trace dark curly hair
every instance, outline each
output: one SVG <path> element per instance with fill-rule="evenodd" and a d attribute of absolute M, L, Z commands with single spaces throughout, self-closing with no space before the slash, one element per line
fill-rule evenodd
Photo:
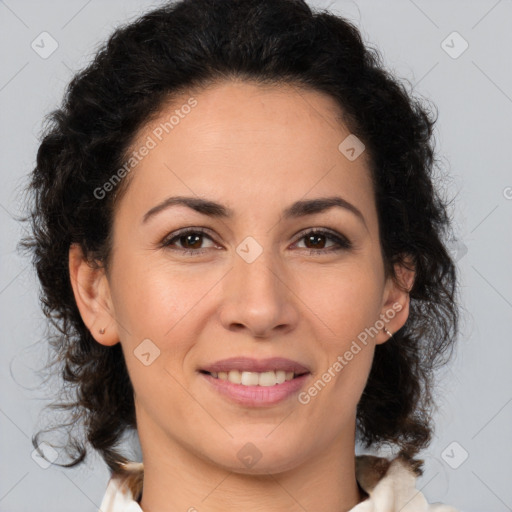
<path fill-rule="evenodd" d="M 69 244 L 78 243 L 89 261 L 109 269 L 114 209 L 131 181 L 127 175 L 106 198 L 99 200 L 94 194 L 124 163 L 136 134 L 163 106 L 185 90 L 205 88 L 221 81 L 239 79 L 258 84 L 290 84 L 298 89 L 324 92 L 338 102 L 343 116 L 341 120 L 366 146 L 375 193 L 381 245 L 386 274 L 399 282 L 393 264 L 407 265 L 407 256 L 413 263 L 416 278 L 410 293 L 410 314 L 404 326 L 386 343 L 377 345 L 369 378 L 357 408 L 357 436 L 366 448 L 388 444 L 414 463 L 417 473 L 422 474 L 422 461 L 413 458 L 430 443 L 433 433 L 434 371 L 449 361 L 458 332 L 457 281 L 455 264 L 448 251 L 445 237 L 452 230 L 447 201 L 433 185 L 437 164 L 432 133 L 437 115 L 429 103 L 417 97 L 385 69 L 379 52 L 365 44 L 356 26 L 326 10 L 313 10 L 302 0 L 185 0 L 164 5 L 115 30 L 88 67 L 76 74 L 68 86 L 61 108 L 49 113 L 28 188 L 30 210 L 23 220 L 30 221 L 31 232 L 20 241 L 21 248 L 30 253 L 42 287 L 40 299 L 45 316 L 49 319 L 47 336 L 64 381 L 67 400 L 49 405 L 72 414 L 68 423 L 53 428 L 69 427 L 66 451 L 72 462 L 60 466 L 71 467 L 85 460 L 88 444 L 98 451 L 113 472 L 121 471 L 126 458 L 117 448 L 123 434 L 137 428 L 132 388 L 120 343 L 108 348 L 96 342 L 81 318 L 71 286 L 68 265 Z M 81 437 L 74 432 L 74 426 L 82 426 Z M 40 431 L 31 440 L 37 448 Z"/>

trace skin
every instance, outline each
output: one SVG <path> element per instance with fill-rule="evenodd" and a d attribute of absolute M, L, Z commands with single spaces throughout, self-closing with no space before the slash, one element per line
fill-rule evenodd
<path fill-rule="evenodd" d="M 319 379 L 351 345 L 358 335 L 399 303 L 400 310 L 385 326 L 393 333 L 403 326 L 409 313 L 409 295 L 414 273 L 397 267 L 403 289 L 385 276 L 378 231 L 378 219 L 366 152 L 351 162 L 337 148 L 350 132 L 335 117 L 337 105 L 328 95 L 287 86 L 260 86 L 245 82 L 224 82 L 193 95 L 198 105 L 133 168 L 128 189 L 118 205 L 114 220 L 114 249 L 110 273 L 91 267 L 75 244 L 69 250 L 69 270 L 75 296 L 82 318 L 99 344 L 110 346 L 121 343 L 134 391 L 137 422 L 145 471 L 141 508 L 146 512 L 188 510 L 191 506 L 202 512 L 246 510 L 272 512 L 314 510 L 320 512 L 346 512 L 368 496 L 356 485 L 354 459 L 356 408 L 370 371 L 375 345 L 389 340 L 381 329 L 308 404 L 300 404 L 296 395 L 268 408 L 239 406 L 213 391 L 197 370 L 207 363 L 238 355 L 260 358 L 282 356 L 304 363 L 311 371 L 306 388 Z M 234 209 L 233 219 L 210 218 L 184 206 L 172 206 L 143 223 L 143 214 L 171 195 L 206 197 Z M 283 220 L 282 210 L 296 201 L 335 195 L 341 196 L 362 211 L 364 222 L 348 210 L 337 207 L 298 219 Z M 354 247 L 329 253 L 336 241 L 320 236 L 317 247 L 300 233 L 323 226 L 348 238 Z M 159 123 L 168 119 L 190 96 L 163 108 L 160 116 L 140 131 L 132 149 L 139 148 Z M 160 242 L 178 229 L 204 227 L 209 233 L 198 240 L 175 239 L 172 247 L 161 247 Z M 238 255 L 235 249 L 250 235 L 264 250 L 251 264 Z M 138 345 L 148 337 L 161 352 L 147 367 L 133 354 Z M 246 467 L 236 455 L 247 442 L 253 443 L 263 456 L 253 467 Z M 199 256 L 182 255 L 179 249 L 206 250 Z"/>

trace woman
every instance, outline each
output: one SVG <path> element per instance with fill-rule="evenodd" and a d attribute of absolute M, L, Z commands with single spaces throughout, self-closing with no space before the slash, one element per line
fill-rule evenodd
<path fill-rule="evenodd" d="M 453 347 L 457 333 L 456 272 L 442 239 L 450 227 L 445 202 L 434 187 L 433 117 L 382 65 L 377 51 L 366 48 L 355 26 L 327 12 L 314 12 L 300 0 L 186 0 L 164 6 L 117 30 L 88 67 L 71 81 L 62 107 L 53 113 L 39 149 L 31 183 L 33 236 L 23 244 L 32 251 L 42 288 L 43 310 L 58 331 L 52 339 L 64 379 L 78 394 L 59 406 L 71 412 L 73 425 L 83 426 L 88 444 L 100 453 L 113 473 L 100 508 L 102 512 L 184 510 L 353 511 L 455 511 L 451 506 L 430 504 L 414 484 L 424 462 L 416 457 L 432 440 L 433 373 Z M 135 428 L 140 442 L 143 462 L 131 461 L 116 448 L 123 434 Z M 398 449 L 392 457 L 355 456 L 356 441 L 373 450 L 386 445 Z M 83 461 L 88 449 L 75 436 L 68 447 L 72 467 Z"/>

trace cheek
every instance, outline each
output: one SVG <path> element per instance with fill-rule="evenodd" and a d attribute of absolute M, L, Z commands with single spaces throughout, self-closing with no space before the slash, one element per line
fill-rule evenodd
<path fill-rule="evenodd" d="M 120 266 L 115 290 L 117 324 L 127 327 L 120 329 L 123 351 L 131 381 L 135 392 L 137 403 L 153 417 L 161 415 L 166 418 L 182 413 L 180 407 L 190 402 L 190 397 L 182 387 L 185 383 L 182 374 L 184 361 L 197 336 L 194 318 L 195 307 L 204 294 L 204 289 L 195 286 L 191 280 L 180 277 L 166 265 L 158 262 L 149 264 L 141 258 L 126 259 Z"/>
<path fill-rule="evenodd" d="M 296 281 L 297 295 L 302 298 L 306 306 L 306 310 L 312 319 L 316 318 L 315 324 L 323 325 L 322 332 L 325 328 L 325 335 L 327 339 L 335 338 L 336 343 L 330 343 L 331 346 L 340 344 L 339 349 L 349 340 L 354 338 L 366 328 L 374 324 L 378 318 L 382 296 L 382 289 L 378 286 L 379 282 L 372 269 L 359 264 L 351 265 L 347 264 L 334 268 L 314 272 Z"/>
<path fill-rule="evenodd" d="M 311 413 L 323 418 L 335 432 L 339 427 L 339 422 L 349 422 L 355 417 L 357 404 L 365 387 L 372 365 L 374 353 L 374 346 L 370 341 L 362 342 L 356 335 L 352 336 L 350 332 L 356 333 L 360 330 L 355 326 L 346 326 L 346 332 L 334 341 L 322 343 L 322 350 L 323 354 L 322 363 L 309 387 L 305 389 L 305 393 L 301 398 L 301 403 L 309 405 Z"/>
<path fill-rule="evenodd" d="M 332 401 L 332 407 L 355 407 L 364 388 L 373 361 L 374 347 L 372 339 L 376 331 L 371 328 L 379 318 L 382 290 L 378 285 L 378 278 L 371 268 L 355 265 L 347 266 L 328 273 L 316 273 L 314 277 L 302 280 L 300 285 L 302 289 L 299 295 L 305 297 L 306 311 L 311 323 L 315 328 L 315 336 L 319 345 L 322 361 L 318 377 L 321 381 L 316 387 L 321 390 L 324 384 L 331 392 L 321 393 L 326 400 Z"/>
<path fill-rule="evenodd" d="M 208 301 L 207 293 L 213 293 L 220 276 L 205 275 L 205 271 L 190 272 L 178 271 L 166 261 L 154 261 L 150 263 L 142 257 L 132 257 L 117 261 L 119 271 L 116 277 L 113 296 L 122 344 L 129 373 L 135 389 L 150 402 L 155 399 L 151 391 L 162 386 L 167 387 L 170 395 L 178 396 L 181 388 L 171 376 L 181 373 L 189 355 L 200 335 L 204 312 L 204 306 Z"/>
<path fill-rule="evenodd" d="M 189 272 L 178 272 L 165 261 L 161 261 L 142 255 L 138 257 L 135 255 L 118 261 L 118 272 L 114 280 L 114 292 L 113 297 L 117 319 L 128 328 L 130 343 L 136 343 L 139 338 L 153 337 L 158 344 L 170 336 L 172 332 L 182 319 L 192 312 L 204 293 L 205 287 L 211 286 L 207 277 L 203 276 L 202 280 L 196 279 Z"/>

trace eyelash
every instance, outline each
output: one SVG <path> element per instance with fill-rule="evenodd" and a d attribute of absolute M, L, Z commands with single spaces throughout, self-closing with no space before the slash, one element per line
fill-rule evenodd
<path fill-rule="evenodd" d="M 308 236 L 313 235 L 320 235 L 325 236 L 332 241 L 336 242 L 339 247 L 324 249 L 309 249 L 309 254 L 315 256 L 320 256 L 328 253 L 352 249 L 352 244 L 346 237 L 324 229 L 319 228 L 317 229 L 312 229 L 303 233 L 296 243 Z M 213 241 L 211 237 L 204 228 L 185 228 L 173 233 L 168 237 L 165 238 L 161 243 L 161 248 L 169 248 L 175 240 L 190 234 L 199 234 L 204 235 Z M 205 253 L 209 248 L 196 250 L 190 249 L 179 249 L 170 249 L 180 251 L 183 255 L 197 256 Z"/>

